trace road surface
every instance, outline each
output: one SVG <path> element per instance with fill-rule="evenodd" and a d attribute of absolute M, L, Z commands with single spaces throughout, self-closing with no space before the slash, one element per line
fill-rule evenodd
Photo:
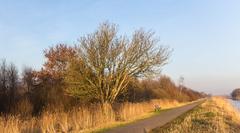
<path fill-rule="evenodd" d="M 129 124 L 125 126 L 119 127 L 114 128 L 108 131 L 105 132 L 108 133 L 145 133 L 150 131 L 155 128 L 160 127 L 168 123 L 185 113 L 189 111 L 200 104 L 206 100 L 201 100 L 187 105 L 176 108 L 169 110 L 161 112 L 159 115 L 155 116 L 142 120 L 138 121 L 134 123 Z"/>

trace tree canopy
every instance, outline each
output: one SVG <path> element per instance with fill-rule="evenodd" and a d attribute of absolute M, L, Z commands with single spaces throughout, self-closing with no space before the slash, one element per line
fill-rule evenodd
<path fill-rule="evenodd" d="M 76 46 L 77 52 L 77 56 L 73 61 L 72 59 L 65 79 L 69 86 L 67 92 L 72 95 L 80 97 L 85 96 L 93 97 L 103 103 L 107 102 L 111 103 L 115 100 L 117 96 L 125 91 L 128 84 L 132 78 L 141 77 L 146 77 L 155 75 L 160 73 L 162 67 L 166 64 L 170 54 L 169 49 L 158 44 L 158 40 L 151 31 L 145 31 L 142 29 L 138 30 L 133 33 L 131 38 L 124 36 L 118 36 L 118 30 L 116 25 L 107 23 L 102 23 L 98 30 L 93 33 L 86 36 L 80 38 L 78 45 Z"/>

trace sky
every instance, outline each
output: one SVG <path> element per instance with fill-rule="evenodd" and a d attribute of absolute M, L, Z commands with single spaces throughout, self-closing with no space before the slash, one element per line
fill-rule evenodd
<path fill-rule="evenodd" d="M 20 70 L 25 66 L 29 66 L 35 69 L 40 69 L 44 61 L 43 50 L 59 43 L 66 43 L 70 45 L 76 44 L 78 38 L 96 30 L 99 24 L 106 21 L 119 25 L 119 33 L 129 35 L 135 30 L 139 28 L 143 28 L 147 30 L 153 30 L 160 39 L 159 45 L 166 45 L 173 49 L 173 51 L 168 65 L 164 66 L 162 73 L 170 76 L 173 80 L 177 82 L 180 76 L 184 76 L 184 84 L 195 90 L 218 95 L 228 94 L 234 89 L 240 87 L 240 65 L 239 61 L 240 57 L 240 0 L 141 0 L 66 0 L 9 0 L 0 0 L 0 59 L 4 59 L 15 64 Z"/>

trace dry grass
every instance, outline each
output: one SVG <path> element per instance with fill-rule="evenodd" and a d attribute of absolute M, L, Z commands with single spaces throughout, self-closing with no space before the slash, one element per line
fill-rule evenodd
<path fill-rule="evenodd" d="M 164 109 L 178 106 L 182 105 L 182 104 L 174 100 L 153 100 L 149 102 L 135 103 L 127 103 L 120 105 L 120 108 L 118 112 L 118 117 L 119 115 L 120 120 L 127 121 L 125 120 L 130 120 L 134 119 L 139 118 L 139 116 L 143 115 L 152 111 L 154 111 L 154 106 L 157 105 L 161 105 L 161 108 Z"/>
<path fill-rule="evenodd" d="M 0 131 L 3 133 L 45 133 L 68 132 L 76 133 L 83 132 L 89 132 L 97 129 L 109 127 L 109 125 L 120 124 L 120 123 L 134 120 L 138 119 L 147 114 L 148 114 L 154 110 L 154 105 L 158 104 L 163 108 L 169 108 L 178 106 L 183 105 L 174 100 L 153 100 L 149 102 L 135 103 L 128 103 L 120 104 L 113 109 L 110 105 L 105 105 L 103 109 L 103 107 L 99 105 L 90 105 L 87 107 L 83 107 L 79 108 L 66 112 L 60 110 L 56 111 L 45 111 L 41 116 L 37 117 L 26 117 L 14 116 L 0 117 Z"/>
<path fill-rule="evenodd" d="M 239 133 L 240 129 L 240 114 L 226 99 L 219 97 L 214 97 L 209 100 L 201 105 L 197 108 L 190 112 L 175 120 L 171 123 L 166 125 L 163 127 L 153 130 L 154 133 Z"/>

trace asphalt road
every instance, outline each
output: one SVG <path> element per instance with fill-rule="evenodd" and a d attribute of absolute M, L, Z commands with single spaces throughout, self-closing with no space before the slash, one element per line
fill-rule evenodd
<path fill-rule="evenodd" d="M 161 112 L 160 114 L 143 120 L 138 121 L 134 123 L 129 124 L 125 126 L 114 128 L 106 132 L 107 133 L 146 133 L 158 127 L 160 127 L 168 123 L 185 113 L 189 111 L 203 102 L 204 102 L 204 100 L 200 100 L 200 101 L 195 102 L 187 105 L 176 108 Z"/>

